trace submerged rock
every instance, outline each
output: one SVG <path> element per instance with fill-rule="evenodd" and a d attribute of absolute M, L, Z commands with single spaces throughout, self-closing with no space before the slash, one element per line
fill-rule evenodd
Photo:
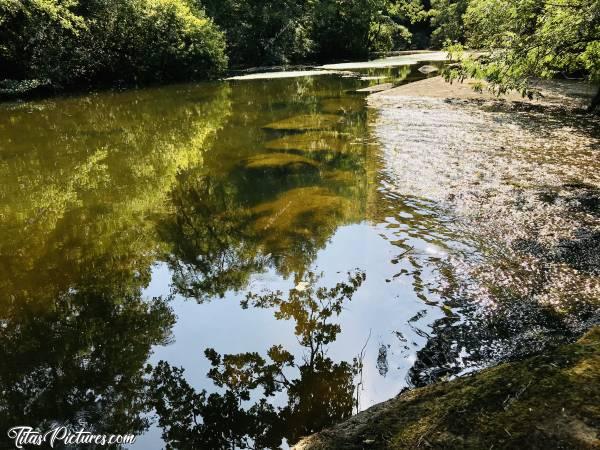
<path fill-rule="evenodd" d="M 418 71 L 424 74 L 428 74 L 436 72 L 440 71 L 439 70 L 437 67 L 430 65 L 424 65 L 419 68 Z"/>
<path fill-rule="evenodd" d="M 374 93 L 385 91 L 393 88 L 395 86 L 391 83 L 382 83 L 384 84 L 380 84 L 359 89 L 355 92 Z"/>
<path fill-rule="evenodd" d="M 332 234 L 340 225 L 353 222 L 360 216 L 360 205 L 356 204 L 328 189 L 314 186 L 291 189 L 284 192 L 271 201 L 262 203 L 253 208 L 251 212 L 255 217 L 252 227 L 253 233 L 257 236 L 261 236 L 261 244 L 265 253 L 271 253 L 278 260 L 279 268 L 285 273 L 297 272 L 301 267 L 306 267 L 312 260 L 316 251 L 323 248 Z"/>
<path fill-rule="evenodd" d="M 321 130 L 329 129 L 333 128 L 340 123 L 344 119 L 340 116 L 335 114 L 312 114 L 308 115 L 301 115 L 295 116 L 268 124 L 262 127 L 266 129 L 290 131 Z"/>
<path fill-rule="evenodd" d="M 311 436 L 299 442 L 293 449 L 300 450 L 333 449 L 362 449 L 366 441 L 370 442 L 369 448 L 388 449 L 403 449 L 426 448 L 449 449 L 527 448 L 534 449 L 588 449 L 599 448 L 600 402 L 600 327 L 595 327 L 577 342 L 518 362 L 502 364 L 469 376 L 408 391 L 393 399 L 375 406 L 330 429 Z"/>
<path fill-rule="evenodd" d="M 289 135 L 269 141 L 264 145 L 267 149 L 283 151 L 288 151 L 293 150 L 310 153 L 315 152 L 326 152 L 343 153 L 349 151 L 352 147 L 349 142 L 348 136 L 340 133 L 332 132 L 325 132 L 311 131 L 305 133 Z"/>
<path fill-rule="evenodd" d="M 309 171 L 318 171 L 318 164 L 313 160 L 297 155 L 286 153 L 267 153 L 257 155 L 249 158 L 244 161 L 243 167 L 248 170 L 267 172 L 277 174 L 284 174 L 303 173 Z"/>
<path fill-rule="evenodd" d="M 338 223 L 337 218 L 345 216 L 350 206 L 348 200 L 325 188 L 312 186 L 293 189 L 285 192 L 278 196 L 275 200 L 258 205 L 252 211 L 257 217 L 255 224 L 257 230 L 276 230 L 281 233 L 288 234 L 306 234 L 310 237 L 314 230 L 309 230 L 308 226 L 315 228 L 325 226 L 334 228 Z M 310 223 L 306 220 L 310 215 L 313 219 Z"/>
<path fill-rule="evenodd" d="M 361 96 L 351 96 L 351 97 L 323 99 L 320 104 L 321 106 L 321 110 L 326 113 L 339 114 L 346 114 L 359 112 L 365 110 L 365 99 Z"/>

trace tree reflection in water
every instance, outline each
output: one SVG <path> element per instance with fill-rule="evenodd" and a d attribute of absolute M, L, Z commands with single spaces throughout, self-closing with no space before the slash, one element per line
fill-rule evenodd
<path fill-rule="evenodd" d="M 81 418 L 89 424 L 88 430 L 107 433 L 140 433 L 148 427 L 143 415 L 147 410 L 144 398 L 145 384 L 144 380 L 146 360 L 152 346 L 166 343 L 175 318 L 164 299 L 143 300 L 137 291 L 117 285 L 89 288 L 83 287 L 60 295 L 51 303 L 42 308 L 23 296 L 13 299 L 1 321 L 0 344 L 0 429 L 5 430 L 18 425 L 30 425 L 45 430 L 55 423 L 77 427 Z"/>
<path fill-rule="evenodd" d="M 280 345 L 273 345 L 263 358 L 258 352 L 221 355 L 211 348 L 204 351 L 212 366 L 207 376 L 225 392 L 208 394 L 206 390 L 198 392 L 185 380 L 183 369 L 171 366 L 162 360 L 153 371 L 150 386 L 150 402 L 157 412 L 164 439 L 169 448 L 187 449 L 198 448 L 210 449 L 231 448 L 279 448 L 284 438 L 291 444 L 303 436 L 322 429 L 350 416 L 354 406 L 355 379 L 362 367 L 360 355 L 351 362 L 336 362 L 327 355 L 327 346 L 335 340 L 341 329 L 335 319 L 341 314 L 344 303 L 349 301 L 366 278 L 365 272 L 348 273 L 348 279 L 330 288 L 318 286 L 319 276 L 312 272 L 285 296 L 281 291 L 264 294 L 248 293 L 241 306 L 274 309 L 277 320 L 294 320 L 295 333 L 305 353 L 300 361 Z M 277 394 L 286 394 L 287 402 L 283 405 L 275 405 Z"/>

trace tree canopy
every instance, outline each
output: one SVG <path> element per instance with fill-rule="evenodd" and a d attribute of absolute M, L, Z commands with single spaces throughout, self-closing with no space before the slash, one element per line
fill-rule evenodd
<path fill-rule="evenodd" d="M 567 77 L 586 78 L 594 82 L 600 81 L 600 2 L 593 0 L 271 0 L 259 2 L 244 0 L 0 0 L 0 95 L 16 95 L 46 88 L 133 84 L 217 77 L 228 67 L 249 67 L 353 58 L 366 59 L 370 54 L 397 50 L 447 47 L 454 55 L 465 47 L 480 50 L 478 59 L 465 58 L 459 69 L 451 72 L 450 78 L 478 77 L 486 79 L 498 93 L 515 88 L 525 95 L 531 95 L 530 81 L 538 78 Z"/>
<path fill-rule="evenodd" d="M 593 0 L 470 0 L 463 16 L 465 31 L 465 41 L 468 46 L 484 52 L 480 57 L 464 58 L 459 69 L 452 72 L 451 77 L 463 77 L 470 76 L 484 79 L 491 83 L 492 88 L 501 93 L 514 88 L 524 95 L 532 96 L 531 83 L 534 79 L 561 77 L 585 78 L 596 83 L 600 82 L 600 2 Z M 450 45 L 449 50 L 454 52 L 462 50 L 462 46 Z M 597 106 L 600 100 L 598 94 L 592 106 Z"/>

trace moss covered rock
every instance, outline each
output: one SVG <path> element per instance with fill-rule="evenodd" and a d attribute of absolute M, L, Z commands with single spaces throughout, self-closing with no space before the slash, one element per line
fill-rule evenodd
<path fill-rule="evenodd" d="M 299 173 L 314 172 L 319 170 L 318 165 L 315 161 L 298 155 L 286 153 L 266 153 L 254 156 L 247 159 L 243 162 L 243 167 L 248 170 L 282 175 Z"/>
<path fill-rule="evenodd" d="M 321 130 L 331 129 L 338 125 L 343 119 L 341 116 L 334 114 L 310 114 L 306 115 L 300 115 L 274 122 L 264 126 L 265 129 L 292 131 Z"/>
<path fill-rule="evenodd" d="M 285 151 L 297 151 L 309 153 L 317 152 L 318 153 L 325 153 L 329 152 L 338 153 L 344 153 L 350 151 L 357 146 L 352 146 L 348 135 L 330 131 L 310 131 L 305 133 L 288 135 L 280 138 L 269 141 L 265 144 L 266 148 L 274 150 Z"/>
<path fill-rule="evenodd" d="M 505 363 L 469 376 L 405 392 L 393 399 L 373 407 L 330 429 L 304 439 L 293 448 L 297 450 L 336 449 L 477 449 L 600 449 L 598 431 L 600 427 L 600 328 L 596 327 L 577 342 L 519 362 Z"/>

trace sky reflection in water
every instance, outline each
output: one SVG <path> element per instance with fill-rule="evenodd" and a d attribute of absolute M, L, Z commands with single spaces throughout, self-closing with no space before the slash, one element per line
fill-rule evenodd
<path fill-rule="evenodd" d="M 0 121 L 3 187 L 0 222 L 1 356 L 0 382 L 7 388 L 0 399 L 0 427 L 24 423 L 45 427 L 53 420 L 72 423 L 83 417 L 99 431 L 144 433 L 135 448 L 161 448 L 161 432 L 174 448 L 216 448 L 251 445 L 276 448 L 284 438 L 288 443 L 392 396 L 408 385 L 419 385 L 492 362 L 498 354 L 480 352 L 482 342 L 511 338 L 507 331 L 470 336 L 471 329 L 488 329 L 477 317 L 470 301 L 448 287 L 457 282 L 449 259 L 479 255 L 478 241 L 455 228 L 451 210 L 418 194 L 398 193 L 386 172 L 384 155 L 370 128 L 378 116 L 354 90 L 380 81 L 330 75 L 315 77 L 205 83 L 5 105 Z M 365 76 L 386 75 L 400 82 L 421 76 L 415 67 L 361 71 Z"/>

